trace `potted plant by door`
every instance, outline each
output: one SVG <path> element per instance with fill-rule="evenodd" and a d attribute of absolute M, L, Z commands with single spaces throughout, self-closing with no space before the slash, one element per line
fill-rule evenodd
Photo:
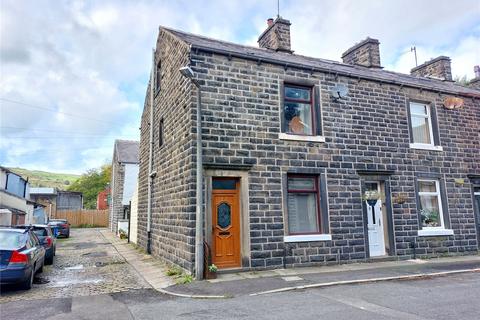
<path fill-rule="evenodd" d="M 217 273 L 218 269 L 216 265 L 214 264 L 212 264 L 208 266 L 208 271 L 206 275 L 207 279 L 216 279 L 217 277 Z"/>
<path fill-rule="evenodd" d="M 381 198 L 381 194 L 377 191 L 366 191 L 362 196 L 362 200 L 367 202 L 370 206 L 374 207 L 379 199 Z"/>

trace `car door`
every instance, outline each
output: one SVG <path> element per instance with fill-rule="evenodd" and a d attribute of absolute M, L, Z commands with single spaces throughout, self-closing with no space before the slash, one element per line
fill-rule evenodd
<path fill-rule="evenodd" d="M 39 269 L 42 265 L 42 259 L 44 259 L 45 251 L 38 238 L 33 231 L 29 231 L 29 235 L 31 248 L 32 260 L 34 264 L 35 262 L 36 269 L 35 271 Z"/>

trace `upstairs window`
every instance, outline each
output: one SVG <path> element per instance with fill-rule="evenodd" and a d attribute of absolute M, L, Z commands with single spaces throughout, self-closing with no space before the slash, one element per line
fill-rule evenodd
<path fill-rule="evenodd" d="M 434 145 L 431 114 L 429 105 L 411 102 L 410 105 L 410 116 L 412 131 L 413 143 L 426 144 Z"/>
<path fill-rule="evenodd" d="M 162 118 L 159 123 L 159 147 L 162 147 L 164 143 L 164 119 Z"/>
<path fill-rule="evenodd" d="M 156 77 L 155 82 L 155 92 L 159 92 L 160 91 L 161 77 L 161 62 L 160 60 L 157 64 L 155 73 Z"/>
<path fill-rule="evenodd" d="M 311 88 L 285 85 L 284 90 L 284 132 L 286 133 L 300 135 L 314 135 L 314 127 L 315 123 L 314 118 L 314 113 L 312 99 L 312 92 Z"/>
<path fill-rule="evenodd" d="M 412 148 L 416 148 L 443 151 L 439 141 L 439 135 L 437 123 L 436 112 L 433 105 L 419 102 L 410 102 L 408 108 L 410 132 L 410 140 Z"/>

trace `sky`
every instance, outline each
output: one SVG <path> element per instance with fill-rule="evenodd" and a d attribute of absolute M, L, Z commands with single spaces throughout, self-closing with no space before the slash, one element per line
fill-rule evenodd
<path fill-rule="evenodd" d="M 277 0 L 145 1 L 84 1 L 0 0 L 0 165 L 56 172 L 81 173 L 111 161 L 114 139 L 138 140 L 140 121 L 151 64 L 151 52 L 161 25 L 236 43 L 257 46 L 256 40 L 266 26 L 266 19 L 277 15 Z M 453 76 L 473 78 L 473 66 L 480 64 L 480 1 L 476 0 L 321 0 L 280 0 L 280 15 L 291 21 L 291 35 L 292 49 L 298 54 L 340 61 L 344 51 L 368 36 L 379 39 L 382 65 L 388 70 L 407 73 L 416 64 L 410 48 L 416 45 L 419 64 L 440 55 L 451 56 Z"/>

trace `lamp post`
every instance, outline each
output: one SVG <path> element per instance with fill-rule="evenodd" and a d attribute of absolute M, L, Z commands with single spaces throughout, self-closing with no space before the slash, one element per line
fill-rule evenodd
<path fill-rule="evenodd" d="M 188 65 L 179 69 L 180 73 L 191 81 L 197 87 L 197 103 L 196 118 L 197 116 L 196 125 L 197 137 L 196 146 L 197 144 L 196 155 L 197 159 L 196 164 L 197 171 L 196 180 L 196 221 L 195 244 L 195 278 L 199 280 L 203 279 L 204 256 L 203 249 L 203 215 L 202 211 L 203 201 L 203 174 L 202 151 L 202 142 L 201 103 L 201 88 L 199 82 L 195 79 L 195 75 L 193 71 Z"/>

